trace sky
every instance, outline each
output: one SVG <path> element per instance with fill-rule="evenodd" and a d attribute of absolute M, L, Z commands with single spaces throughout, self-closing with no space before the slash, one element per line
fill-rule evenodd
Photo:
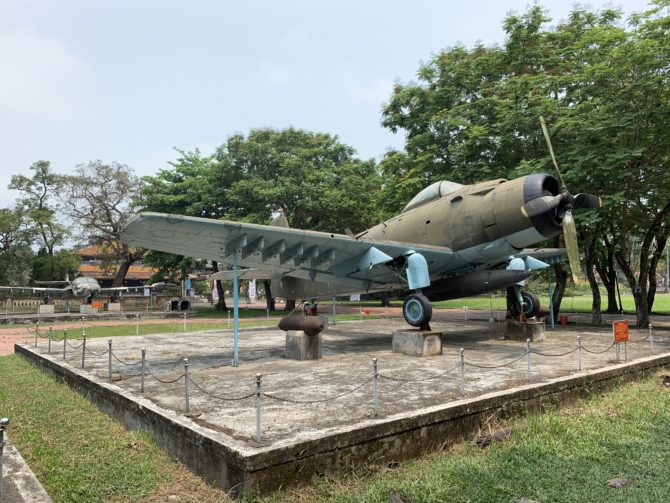
<path fill-rule="evenodd" d="M 329 133 L 355 148 L 360 158 L 380 159 L 389 148 L 403 148 L 403 133 L 394 134 L 380 125 L 382 106 L 389 100 L 394 82 L 413 82 L 419 66 L 441 50 L 459 44 L 470 47 L 479 42 L 488 45 L 504 43 L 503 20 L 507 13 L 525 11 L 532 3 L 514 0 L 427 1 L 369 0 L 232 1 L 114 0 L 0 0 L 0 208 L 10 206 L 18 194 L 7 189 L 12 174 L 31 176 L 30 165 L 39 160 L 48 160 L 56 172 L 68 173 L 77 165 L 96 159 L 127 164 L 139 175 L 153 175 L 178 157 L 175 148 L 211 153 L 231 135 L 257 128 L 296 128 Z M 648 8 L 646 0 L 590 1 L 591 8 L 618 7 L 627 15 Z M 555 22 L 565 18 L 574 4 L 557 0 L 541 2 Z"/>

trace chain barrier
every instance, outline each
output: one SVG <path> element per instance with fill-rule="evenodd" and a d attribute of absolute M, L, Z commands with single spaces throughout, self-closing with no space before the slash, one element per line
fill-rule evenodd
<path fill-rule="evenodd" d="M 249 393 L 249 394 L 237 397 L 227 397 L 214 394 L 208 391 L 188 376 L 188 380 L 199 390 L 206 395 L 212 398 L 223 401 L 241 401 L 255 396 L 256 394 L 255 392 Z"/>
<path fill-rule="evenodd" d="M 579 347 L 576 347 L 572 349 L 563 353 L 552 354 L 550 353 L 545 353 L 532 349 L 530 353 L 546 357 L 560 357 L 568 355 L 575 352 L 579 350 Z"/>
<path fill-rule="evenodd" d="M 68 341 L 71 339 L 67 339 L 66 342 L 67 346 L 68 346 L 72 349 L 76 349 L 81 348 L 84 343 L 82 339 L 82 342 L 78 345 L 74 346 Z M 76 339 L 79 340 L 81 339 Z"/>
<path fill-rule="evenodd" d="M 605 349 L 601 351 L 596 351 L 587 349 L 586 347 L 582 345 L 582 350 L 583 350 L 588 353 L 593 354 L 602 354 L 607 352 L 615 346 L 615 344 L 613 341 L 612 344 L 608 347 Z"/>
<path fill-rule="evenodd" d="M 112 357 L 118 362 L 124 365 L 128 366 L 132 366 L 140 364 L 142 361 L 141 359 L 136 362 L 130 363 L 124 361 L 120 359 L 112 352 Z"/>
<path fill-rule="evenodd" d="M 301 400 L 291 399 L 270 394 L 265 392 L 261 393 L 261 396 L 274 400 L 294 404 L 300 404 L 305 405 L 321 403 L 337 400 L 343 397 L 355 392 L 364 386 L 370 383 L 375 378 L 370 377 L 360 384 L 349 390 L 340 394 L 330 397 L 321 399 L 313 400 Z"/>
<path fill-rule="evenodd" d="M 99 357 L 106 355 L 106 354 L 110 351 L 107 349 L 102 352 L 98 353 L 91 351 L 88 349 L 86 349 L 86 353 L 92 356 Z"/>
<path fill-rule="evenodd" d="M 391 381 L 413 383 L 411 382 L 423 382 L 432 380 L 437 379 L 446 375 L 460 367 L 460 365 L 456 365 L 448 370 L 439 374 L 433 375 L 427 377 L 414 379 L 408 379 L 390 376 L 383 374 L 379 373 L 377 377 Z"/>
<path fill-rule="evenodd" d="M 145 368 L 149 376 L 153 378 L 159 382 L 163 384 L 172 384 L 182 379 L 185 375 L 186 374 L 182 373 L 176 378 L 172 380 L 163 380 L 157 377 L 156 376 L 151 370 L 149 365 L 146 365 Z"/>
<path fill-rule="evenodd" d="M 477 364 L 468 362 L 464 362 L 464 364 L 473 367 L 483 369 L 491 369 L 500 368 L 511 365 L 519 361 L 523 358 L 527 356 L 525 352 L 518 357 L 510 361 L 503 364 L 497 365 L 489 365 Z"/>

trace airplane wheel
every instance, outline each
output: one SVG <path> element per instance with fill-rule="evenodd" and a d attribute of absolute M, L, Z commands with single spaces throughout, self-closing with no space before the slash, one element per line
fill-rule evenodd
<path fill-rule="evenodd" d="M 417 327 L 426 326 L 432 317 L 432 305 L 428 298 L 421 294 L 411 294 L 405 300 L 403 306 L 403 315 L 408 324 Z"/>
<path fill-rule="evenodd" d="M 540 301 L 537 295 L 527 291 L 523 291 L 521 294 L 524 301 L 524 313 L 527 318 L 536 316 L 539 312 L 540 308 Z M 511 313 L 514 318 L 518 317 L 521 311 L 520 306 L 517 299 L 512 303 Z"/>

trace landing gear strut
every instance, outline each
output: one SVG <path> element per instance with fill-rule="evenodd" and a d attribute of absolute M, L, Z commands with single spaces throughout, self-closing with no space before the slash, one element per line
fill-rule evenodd
<path fill-rule="evenodd" d="M 540 299 L 534 294 L 527 291 L 522 291 L 517 287 L 512 287 L 513 292 L 511 297 L 509 300 L 509 308 L 511 316 L 515 318 L 519 317 L 522 311 L 522 304 L 523 306 L 523 313 L 526 318 L 530 318 L 536 316 L 540 310 Z"/>
<path fill-rule="evenodd" d="M 428 298 L 419 293 L 408 295 L 403 304 L 403 315 L 408 324 L 418 327 L 422 330 L 430 331 L 429 321 L 432 317 L 432 305 Z"/>

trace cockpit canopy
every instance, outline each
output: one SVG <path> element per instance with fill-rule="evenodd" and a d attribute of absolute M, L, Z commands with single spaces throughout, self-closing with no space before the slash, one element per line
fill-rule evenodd
<path fill-rule="evenodd" d="M 445 196 L 463 187 L 463 185 L 455 182 L 447 181 L 438 181 L 420 191 L 403 209 L 403 213 L 417 207 Z"/>

